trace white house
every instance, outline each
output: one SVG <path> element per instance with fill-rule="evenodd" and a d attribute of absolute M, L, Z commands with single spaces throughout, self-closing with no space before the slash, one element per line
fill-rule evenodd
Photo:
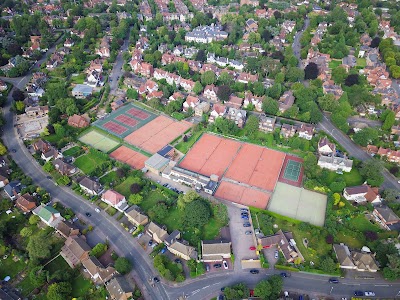
<path fill-rule="evenodd" d="M 119 210 L 122 211 L 126 210 L 128 207 L 125 196 L 113 190 L 108 190 L 102 195 L 101 200 Z"/>
<path fill-rule="evenodd" d="M 344 158 L 333 156 L 325 156 L 321 155 L 319 158 L 318 162 L 318 166 L 334 171 L 338 173 L 346 172 L 350 172 L 352 169 L 353 161 L 346 158 Z"/>
<path fill-rule="evenodd" d="M 379 203 L 381 202 L 379 194 L 378 188 L 372 188 L 368 185 L 364 185 L 349 187 L 344 188 L 343 194 L 344 198 L 348 200 L 349 201 L 353 201 L 357 203 L 369 202 L 374 204 Z"/>

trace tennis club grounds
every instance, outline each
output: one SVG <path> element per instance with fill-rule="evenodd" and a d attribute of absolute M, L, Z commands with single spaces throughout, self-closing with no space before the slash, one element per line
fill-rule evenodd
<path fill-rule="evenodd" d="M 91 129 L 93 130 L 87 132 L 79 138 L 79 141 L 101 151 L 107 153 L 118 146 L 120 143 L 112 138 L 113 137 L 108 137 L 104 134 L 94 129 Z"/>

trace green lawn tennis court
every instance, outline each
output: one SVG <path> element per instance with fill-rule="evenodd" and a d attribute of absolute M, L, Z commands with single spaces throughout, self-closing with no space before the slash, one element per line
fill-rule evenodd
<path fill-rule="evenodd" d="M 92 130 L 87 132 L 79 138 L 79 141 L 101 151 L 107 153 L 118 146 L 120 143 L 117 141 L 96 130 L 92 129 Z"/>

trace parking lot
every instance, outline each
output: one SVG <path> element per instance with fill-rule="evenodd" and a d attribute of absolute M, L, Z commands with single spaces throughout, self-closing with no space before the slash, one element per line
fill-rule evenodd
<path fill-rule="evenodd" d="M 233 251 L 235 258 L 235 269 L 238 270 L 242 269 L 241 263 L 242 259 L 257 259 L 258 257 L 255 250 L 250 250 L 250 247 L 256 246 L 256 243 L 253 226 L 252 227 L 251 221 L 251 217 L 247 220 L 241 219 L 241 213 L 240 209 L 246 207 L 233 203 L 228 205 L 228 212 L 230 220 L 229 227 L 230 225 L 231 239 Z M 251 227 L 243 227 L 243 223 L 248 222 L 251 224 Z M 251 234 L 247 235 L 244 233 L 247 231 L 251 231 Z"/>

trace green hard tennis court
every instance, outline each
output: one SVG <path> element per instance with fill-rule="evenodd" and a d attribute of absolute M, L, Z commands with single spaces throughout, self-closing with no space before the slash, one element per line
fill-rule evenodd
<path fill-rule="evenodd" d="M 293 160 L 288 160 L 287 162 L 286 169 L 285 167 L 283 178 L 289 180 L 294 181 L 298 181 L 300 176 L 301 170 L 301 163 Z"/>
<path fill-rule="evenodd" d="M 83 134 L 79 139 L 82 143 L 89 145 L 94 148 L 107 153 L 118 146 L 121 142 L 116 141 L 112 135 L 106 136 L 105 134 L 98 131 L 94 129 L 91 130 Z"/>

